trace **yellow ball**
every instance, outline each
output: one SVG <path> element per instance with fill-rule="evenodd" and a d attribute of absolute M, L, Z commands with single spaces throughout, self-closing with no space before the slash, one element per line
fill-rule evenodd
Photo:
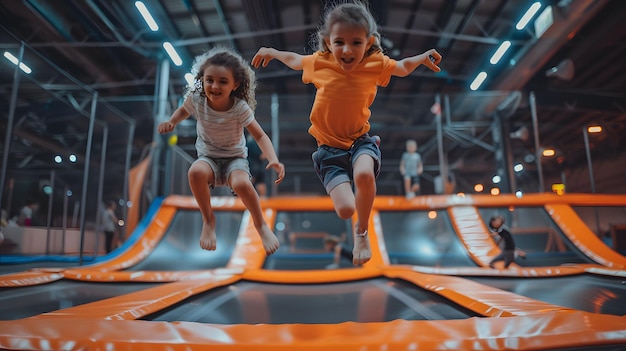
<path fill-rule="evenodd" d="M 169 137 L 171 138 L 168 139 L 168 143 L 171 147 L 172 146 L 176 145 L 178 140 L 178 136 L 175 134 Z"/>

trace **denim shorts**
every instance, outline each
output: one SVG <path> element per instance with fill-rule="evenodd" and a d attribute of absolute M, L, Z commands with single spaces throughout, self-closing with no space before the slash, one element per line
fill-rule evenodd
<path fill-rule="evenodd" d="M 194 162 L 206 162 L 211 168 L 213 172 L 215 177 L 215 182 L 211 186 L 228 186 L 228 179 L 230 175 L 233 170 L 242 170 L 248 173 L 251 178 L 250 173 L 248 161 L 247 159 L 238 157 L 234 158 L 210 158 L 206 156 L 201 156 Z"/>
<path fill-rule="evenodd" d="M 339 184 L 352 181 L 353 173 L 353 163 L 359 156 L 364 154 L 371 156 L 374 160 L 374 174 L 377 179 L 380 172 L 381 160 L 381 152 L 373 137 L 368 134 L 364 134 L 355 140 L 351 148 L 347 150 L 332 147 L 325 145 L 321 145 L 312 155 L 315 171 L 328 193 Z"/>

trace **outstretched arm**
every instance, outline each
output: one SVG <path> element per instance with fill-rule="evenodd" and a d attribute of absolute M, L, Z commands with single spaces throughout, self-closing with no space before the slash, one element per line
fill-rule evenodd
<path fill-rule="evenodd" d="M 442 70 L 437 66 L 441 61 L 442 57 L 435 49 L 431 49 L 423 53 L 410 57 L 405 58 L 396 62 L 396 67 L 391 75 L 395 76 L 404 77 L 408 75 L 414 71 L 418 66 L 423 64 L 433 71 L 435 72 L 439 72 Z"/>
<path fill-rule="evenodd" d="M 294 70 L 302 70 L 302 55 L 293 52 L 285 51 L 281 51 L 271 48 L 261 47 L 252 59 L 251 64 L 256 68 L 260 67 L 258 66 L 266 67 L 272 59 L 277 59 L 290 68 Z"/>
<path fill-rule="evenodd" d="M 270 139 L 255 119 L 251 124 L 246 127 L 255 140 L 268 161 L 266 169 L 273 168 L 277 174 L 277 178 L 274 182 L 278 185 L 283 179 L 285 175 L 285 170 L 284 165 L 280 163 L 274 149 Z"/>

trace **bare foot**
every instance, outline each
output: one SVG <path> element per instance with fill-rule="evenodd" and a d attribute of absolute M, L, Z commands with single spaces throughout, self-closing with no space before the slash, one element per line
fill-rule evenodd
<path fill-rule="evenodd" d="M 362 265 L 369 261 L 371 257 L 371 252 L 369 240 L 367 231 L 364 233 L 356 233 L 354 237 L 353 260 L 353 265 Z"/>
<path fill-rule="evenodd" d="M 205 250 L 213 251 L 216 250 L 216 235 L 214 226 L 211 225 L 207 222 L 203 223 L 202 233 L 200 239 L 200 247 Z"/>
<path fill-rule="evenodd" d="M 260 230 L 258 230 L 260 236 L 262 240 L 264 249 L 267 255 L 270 255 L 276 251 L 280 246 L 278 238 L 276 236 L 265 223 Z"/>

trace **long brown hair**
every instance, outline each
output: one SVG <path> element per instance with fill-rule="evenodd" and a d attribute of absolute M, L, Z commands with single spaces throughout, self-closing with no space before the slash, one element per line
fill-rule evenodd
<path fill-rule="evenodd" d="M 381 42 L 381 36 L 379 32 L 378 26 L 373 16 L 364 2 L 358 1 L 353 2 L 337 3 L 330 6 L 324 15 L 322 24 L 318 28 L 316 35 L 312 37 L 312 45 L 322 52 L 329 52 L 330 50 L 326 44 L 326 40 L 330 35 L 330 28 L 336 23 L 344 23 L 362 27 L 365 31 L 367 37 L 373 36 L 376 39 L 365 55 L 369 56 L 374 53 L 382 51 Z"/>

